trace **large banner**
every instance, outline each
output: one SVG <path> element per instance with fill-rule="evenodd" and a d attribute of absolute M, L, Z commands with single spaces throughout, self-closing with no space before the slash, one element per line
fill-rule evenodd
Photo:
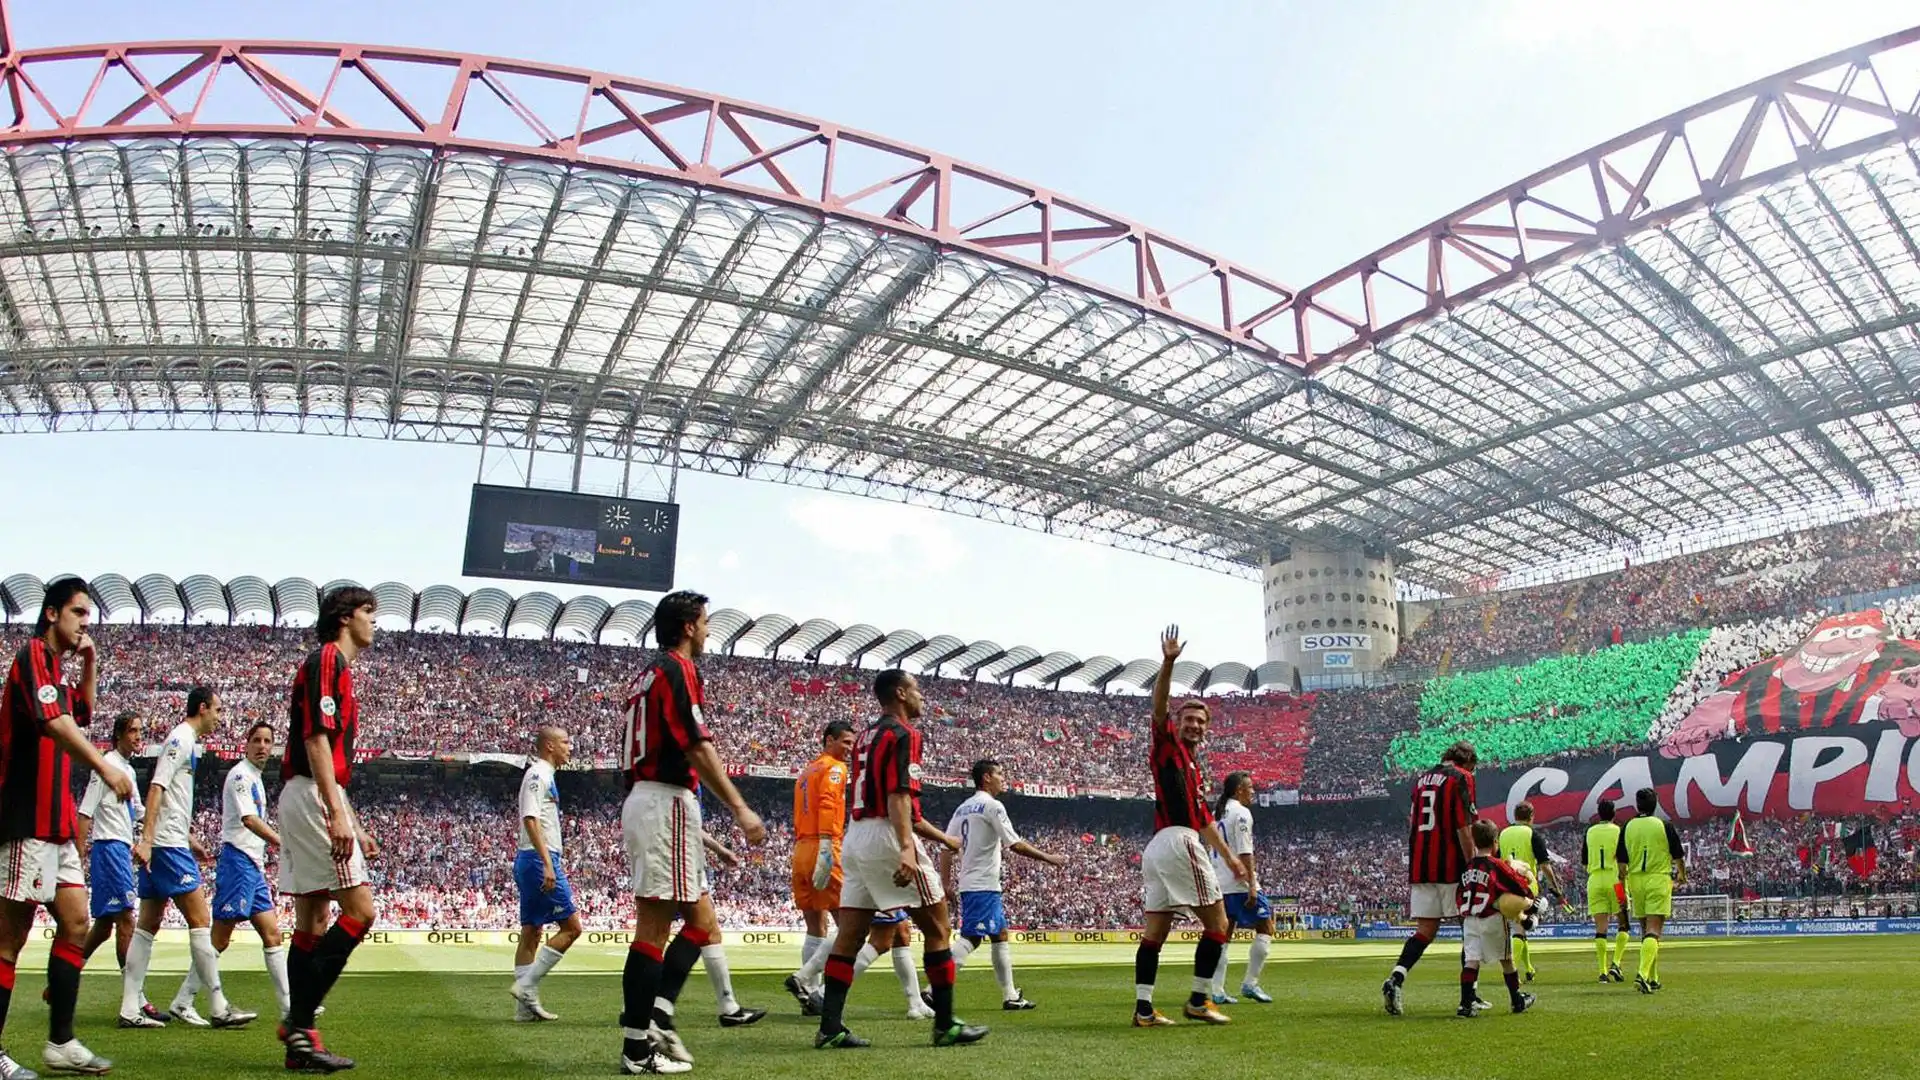
<path fill-rule="evenodd" d="M 1920 918 L 1874 918 L 1852 919 L 1827 918 L 1798 920 L 1762 919 L 1728 922 L 1722 920 L 1714 921 L 1666 922 L 1663 933 L 1670 937 L 1823 936 L 1920 933 Z M 1592 923 L 1544 924 L 1530 933 L 1532 939 L 1591 939 Z M 1414 927 L 1375 923 L 1361 927 L 1357 933 L 1360 940 L 1403 940 L 1411 936 Z M 1462 934 L 1459 924 L 1444 924 L 1438 930 L 1440 940 L 1458 940 Z"/>

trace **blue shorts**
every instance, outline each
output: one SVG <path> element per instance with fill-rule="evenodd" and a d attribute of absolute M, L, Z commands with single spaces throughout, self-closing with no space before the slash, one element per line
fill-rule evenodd
<path fill-rule="evenodd" d="M 261 869 L 249 856 L 230 844 L 223 844 L 215 868 L 216 879 L 213 906 L 213 917 L 216 921 L 236 923 L 249 920 L 256 914 L 275 910 L 275 899 Z"/>
<path fill-rule="evenodd" d="M 891 909 L 893 910 L 875 912 L 871 920 L 871 925 L 876 926 L 895 925 L 908 922 L 909 918 L 907 910 L 903 908 Z"/>
<path fill-rule="evenodd" d="M 1272 917 L 1272 906 L 1263 894 L 1229 893 L 1224 896 L 1226 912 L 1231 926 L 1241 928 L 1253 928 Z"/>
<path fill-rule="evenodd" d="M 138 894 L 141 899 L 168 899 L 198 890 L 202 885 L 202 876 L 192 851 L 186 848 L 166 848 L 156 847 L 151 850 L 149 866 L 138 868 Z"/>
<path fill-rule="evenodd" d="M 97 919 L 133 910 L 137 905 L 136 881 L 130 846 L 124 842 L 113 840 L 100 840 L 91 845 L 89 860 L 90 908 L 92 918 Z"/>
<path fill-rule="evenodd" d="M 552 892 L 543 892 L 544 865 L 536 851 L 522 850 L 515 855 L 514 876 L 519 895 L 520 924 L 524 926 L 538 926 L 564 922 L 576 914 L 577 909 L 564 868 L 556 854 L 554 869 L 555 886 Z"/>
<path fill-rule="evenodd" d="M 1007 931 L 1008 924 L 1003 905 L 1002 893 L 997 891 L 983 892 L 964 892 L 960 894 L 960 924 L 957 935 L 967 938 L 992 938 Z"/>

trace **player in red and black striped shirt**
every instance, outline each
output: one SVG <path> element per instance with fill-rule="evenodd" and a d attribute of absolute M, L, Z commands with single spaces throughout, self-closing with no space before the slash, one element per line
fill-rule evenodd
<path fill-rule="evenodd" d="M 622 833 L 637 908 L 635 932 L 623 973 L 623 1071 L 630 1073 L 678 1073 L 691 1069 L 691 1056 L 674 1025 L 674 1007 L 692 966 L 719 937 L 718 923 L 707 888 L 703 822 L 696 790 L 701 782 L 728 808 L 750 844 L 764 843 L 766 828 L 735 788 L 704 724 L 704 690 L 697 664 L 708 638 L 707 596 L 682 590 L 664 596 L 655 610 L 654 630 L 662 652 L 640 678 L 627 701 L 622 763 L 629 789 L 622 810 Z M 686 921 L 669 945 L 668 936 L 676 916 Z M 763 1010 L 742 1010 L 742 1014 L 764 1014 Z"/>
<path fill-rule="evenodd" d="M 95 700 L 98 655 L 88 630 L 94 608 L 85 581 L 67 576 L 48 585 L 34 635 L 14 657 L 0 701 L 0 1026 L 3 1030 L 15 979 L 17 959 L 32 926 L 36 907 L 44 905 L 55 922 L 56 934 L 48 964 L 49 1039 L 44 1054 L 45 1064 L 59 1071 L 105 1072 L 112 1063 L 86 1049 L 73 1035 L 73 1018 L 85 955 L 88 915 L 85 882 L 75 841 L 77 822 L 71 782 L 71 760 L 78 758 L 124 801 L 132 800 L 132 778 L 108 765 L 85 734 Z M 77 688 L 62 684 L 60 657 L 71 652 L 83 666 Z M 0 1075 L 12 1075 L 18 1066 L 0 1050 Z"/>
<path fill-rule="evenodd" d="M 1382 989 L 1386 1012 L 1400 1016 L 1402 1007 L 1405 977 L 1437 935 L 1441 921 L 1459 918 L 1458 880 L 1474 853 L 1472 827 L 1476 817 L 1474 771 L 1478 757 L 1473 745 L 1462 740 L 1447 748 L 1437 766 L 1414 778 L 1411 800 L 1409 856 L 1410 914 L 1417 925 Z"/>
<path fill-rule="evenodd" d="M 1141 856 L 1145 914 L 1143 935 L 1136 954 L 1136 1008 L 1132 1022 L 1135 1027 L 1169 1026 L 1173 1023 L 1152 1005 L 1160 952 L 1179 911 L 1189 912 L 1202 924 L 1203 934 L 1196 948 L 1195 979 L 1183 1014 L 1189 1019 L 1212 1024 L 1228 1023 L 1228 1017 L 1213 1007 L 1207 994 L 1230 932 L 1223 898 L 1207 849 L 1211 849 L 1238 878 L 1246 875 L 1243 863 L 1225 844 L 1206 799 L 1198 754 L 1211 718 L 1207 704 L 1191 699 L 1170 713 L 1169 704 L 1173 666 L 1183 650 L 1176 626 L 1169 626 L 1161 637 L 1162 661 L 1153 691 L 1150 754 L 1155 793 L 1155 834 Z"/>
<path fill-rule="evenodd" d="M 1537 919 L 1533 907 L 1537 893 L 1537 884 L 1494 853 L 1499 833 L 1493 822 L 1482 819 L 1472 823 L 1469 830 L 1475 854 L 1463 869 L 1459 885 L 1460 896 L 1459 909 L 1463 926 L 1463 960 L 1458 1017 L 1470 1019 L 1477 1015 L 1479 1000 L 1476 987 L 1479 968 L 1487 961 L 1500 961 L 1513 1013 L 1526 1012 L 1535 1002 L 1534 996 L 1521 991 L 1520 973 L 1513 959 L 1511 918 L 1525 930 L 1532 929 Z"/>

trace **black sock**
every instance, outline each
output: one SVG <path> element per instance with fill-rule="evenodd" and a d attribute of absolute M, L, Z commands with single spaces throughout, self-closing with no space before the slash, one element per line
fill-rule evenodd
<path fill-rule="evenodd" d="M 934 950 L 924 953 L 924 962 L 930 985 L 930 994 L 935 1015 L 934 1021 L 935 1029 L 942 1032 L 954 1024 L 953 999 L 955 967 L 951 949 Z"/>
<path fill-rule="evenodd" d="M 287 969 L 289 989 L 289 1008 L 286 1024 L 288 1028 L 296 1030 L 313 1028 L 314 1024 L 314 1013 L 318 1003 L 315 993 L 316 982 L 314 966 L 314 955 L 319 939 L 314 935 L 302 932 L 294 932 L 287 954 Z"/>
<path fill-rule="evenodd" d="M 63 1044 L 74 1039 L 73 1023 L 84 959 L 80 949 L 64 941 L 58 941 L 53 945 L 48 964 L 48 997 L 50 1012 L 49 1041 L 54 1044 Z"/>
<path fill-rule="evenodd" d="M 701 951 L 710 939 L 706 933 L 684 926 L 682 931 L 674 937 L 663 954 L 662 969 L 652 1007 L 653 1023 L 664 1030 L 673 1028 L 675 1005 L 693 966 L 699 962 Z"/>
<path fill-rule="evenodd" d="M 8 1012 L 16 975 L 15 961 L 0 961 L 0 1033 L 3 1033 Z"/>
<path fill-rule="evenodd" d="M 1516 970 L 1504 973 L 1504 978 L 1510 997 L 1510 1002 L 1516 1007 L 1521 1003 L 1520 973 Z"/>
<path fill-rule="evenodd" d="M 1404 944 L 1396 968 L 1409 971 L 1418 963 L 1424 952 L 1431 943 L 1431 939 L 1422 938 L 1416 935 L 1409 938 Z M 1397 970 L 1394 974 L 1395 981 L 1404 982 L 1404 973 Z"/>
<path fill-rule="evenodd" d="M 1463 968 L 1461 973 L 1460 992 L 1460 1004 L 1463 1009 L 1470 1009 L 1477 999 L 1477 969 Z"/>
<path fill-rule="evenodd" d="M 323 1003 L 347 965 L 349 958 L 365 935 L 366 927 L 343 915 L 320 939 L 313 953 L 310 994 L 315 1007 Z"/>
<path fill-rule="evenodd" d="M 853 976 L 853 957 L 831 954 L 824 968 L 824 989 L 820 1028 L 822 1034 L 831 1035 L 844 1030 L 843 1013 Z"/>
<path fill-rule="evenodd" d="M 1211 981 L 1225 946 L 1225 940 L 1210 933 L 1203 933 L 1201 940 L 1197 943 L 1195 958 L 1195 977 Z M 1195 1007 L 1204 1006 L 1208 1001 L 1206 992 L 1196 990 L 1190 994 L 1189 1005 Z"/>
<path fill-rule="evenodd" d="M 657 947 L 637 940 L 629 950 L 622 975 L 623 1010 L 619 1019 L 626 1034 L 623 1044 L 623 1053 L 629 1060 L 643 1061 L 652 1051 L 652 1043 L 644 1037 L 636 1037 L 634 1033 L 644 1033 L 649 1024 L 662 966 L 661 953 Z"/>
<path fill-rule="evenodd" d="M 1135 986 L 1153 986 L 1157 980 L 1157 971 L 1162 943 L 1143 939 L 1136 952 L 1135 969 Z M 1136 1013 L 1143 1016 L 1152 1015 L 1152 1002 L 1136 999 Z"/>

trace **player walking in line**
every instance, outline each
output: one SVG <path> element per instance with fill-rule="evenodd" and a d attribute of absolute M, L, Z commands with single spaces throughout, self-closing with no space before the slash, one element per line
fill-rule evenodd
<path fill-rule="evenodd" d="M 264 789 L 260 771 L 271 755 L 275 729 L 268 722 L 257 722 L 248 731 L 241 760 L 235 763 L 222 784 L 222 845 L 217 859 L 211 940 L 215 955 L 224 955 L 236 926 L 249 921 L 261 940 L 264 962 L 276 994 L 278 1016 L 285 1018 L 290 1005 L 286 957 L 275 901 L 264 875 L 267 846 L 279 847 L 279 836 L 265 820 Z M 175 1004 L 191 1010 L 195 997 L 203 987 L 197 968 L 190 967 Z"/>
<path fill-rule="evenodd" d="M 279 1032 L 289 1070 L 330 1072 L 353 1067 L 354 1062 L 327 1049 L 316 1026 L 316 1014 L 375 920 L 375 909 L 366 860 L 378 855 L 378 846 L 362 827 L 347 795 L 360 716 L 351 670 L 353 661 L 374 642 L 377 602 L 370 591 L 358 586 L 339 586 L 321 598 L 315 630 L 318 646 L 296 670 L 289 698 L 289 731 L 281 770 L 283 782 L 279 803 L 281 850 L 279 890 L 295 897 L 295 927 L 287 959 L 290 1007 Z M 328 925 L 334 904 L 339 906 L 339 918 Z"/>
<path fill-rule="evenodd" d="M 992 963 L 1000 987 L 1005 1012 L 1035 1008 L 1014 984 L 1008 926 L 1003 900 L 1003 848 L 1056 868 L 1064 866 L 1067 859 L 1039 851 L 1018 835 L 1000 798 L 1009 785 L 1002 765 L 991 758 L 975 761 L 970 774 L 976 791 L 955 810 L 947 827 L 946 834 L 960 838 L 957 885 L 961 913 L 959 935 L 953 946 L 955 969 L 962 967 L 970 954 L 990 938 Z M 951 875 L 955 858 L 951 852 L 941 852 L 942 878 Z"/>
<path fill-rule="evenodd" d="M 536 753 L 525 770 L 519 791 L 517 818 L 518 844 L 512 873 L 518 889 L 521 925 L 510 992 L 516 1003 L 516 1022 L 553 1021 L 559 1017 L 545 1008 L 538 995 L 538 983 L 557 965 L 581 934 L 581 921 L 560 856 L 563 849 L 556 771 L 570 762 L 571 743 L 567 731 L 552 725 L 541 727 L 536 738 Z M 552 923 L 559 929 L 542 945 L 542 929 Z"/>
<path fill-rule="evenodd" d="M 693 1059 L 674 1026 L 675 1004 L 691 968 L 717 936 L 718 925 L 706 887 L 704 834 L 696 784 L 703 782 L 726 805 L 750 844 L 764 842 L 766 829 L 735 788 L 703 722 L 704 689 L 695 661 L 703 654 L 708 632 L 706 596 L 681 590 L 664 596 L 655 611 L 655 634 L 662 652 L 641 678 L 626 703 L 626 730 L 622 758 L 629 789 L 622 811 L 622 833 L 637 907 L 635 935 L 623 970 L 622 1071 L 628 1074 L 689 1072 Z M 676 914 L 686 921 L 669 946 L 668 936 Z"/>
<path fill-rule="evenodd" d="M 1238 997 L 1265 1004 L 1273 1001 L 1260 985 L 1260 978 L 1269 955 L 1276 929 L 1270 904 L 1260 890 L 1254 853 L 1253 822 L 1250 807 L 1255 793 L 1251 776 L 1247 771 L 1233 771 L 1224 779 L 1215 814 L 1227 848 L 1239 856 L 1247 874 L 1243 877 L 1229 870 L 1216 854 L 1214 858 L 1215 877 L 1221 881 L 1230 926 L 1250 928 L 1255 933 Z M 1215 1004 L 1236 1004 L 1238 999 L 1226 994 L 1228 954 L 1224 947 L 1212 979 L 1212 999 Z"/>
<path fill-rule="evenodd" d="M 1537 884 L 1558 899 L 1561 895 L 1560 883 L 1551 865 L 1551 855 L 1543 835 L 1532 827 L 1535 811 L 1531 802 L 1523 801 L 1514 808 L 1514 822 L 1499 832 L 1497 849 L 1500 859 L 1526 864 L 1535 875 Z M 1536 976 L 1536 970 L 1531 962 L 1527 932 L 1523 929 L 1513 934 L 1512 949 L 1515 963 L 1521 969 L 1525 982 L 1532 982 Z"/>
<path fill-rule="evenodd" d="M 1441 921 L 1459 918 L 1458 881 L 1474 851 L 1471 829 L 1477 815 L 1474 775 L 1478 755 L 1471 744 L 1460 740 L 1443 752 L 1439 765 L 1415 777 L 1412 794 L 1409 852 L 1410 914 L 1417 924 L 1382 990 L 1386 1013 L 1397 1016 L 1403 1013 L 1405 978 L 1437 935 Z"/>
<path fill-rule="evenodd" d="M 88 960 L 108 938 L 114 939 L 117 964 L 123 972 L 135 927 L 135 910 L 139 904 L 131 846 L 145 810 L 131 762 L 140 748 L 144 730 L 143 718 L 137 711 L 127 710 L 115 718 L 112 747 L 104 756 L 105 762 L 126 775 L 136 791 L 132 803 L 123 803 L 97 774 L 90 777 L 78 808 L 78 844 L 88 870 L 90 909 L 93 920 L 82 952 Z M 169 1018 L 142 997 L 140 1014 L 164 1026 Z"/>
<path fill-rule="evenodd" d="M 1455 1016 L 1469 1020 L 1478 1016 L 1477 975 L 1482 963 L 1499 960 L 1513 1013 L 1524 1013 L 1535 1003 L 1534 995 L 1520 991 L 1521 977 L 1513 957 L 1510 915 L 1524 929 L 1533 926 L 1531 911 L 1536 886 L 1509 862 L 1493 856 L 1499 833 L 1492 821 L 1478 820 L 1470 827 L 1475 854 L 1463 871 L 1459 885 L 1463 935 L 1463 966 L 1461 972 L 1461 1000 Z"/>
<path fill-rule="evenodd" d="M 1636 792 L 1636 816 L 1624 826 L 1615 852 L 1633 916 L 1641 921 L 1642 933 L 1636 988 L 1649 995 L 1661 989 L 1658 964 L 1661 938 L 1665 920 L 1671 913 L 1674 884 L 1684 886 L 1687 881 L 1682 840 L 1672 823 L 1657 816 L 1659 808 L 1657 791 L 1647 787 Z"/>
<path fill-rule="evenodd" d="M 132 851 L 138 869 L 139 917 L 123 975 L 123 992 L 119 1023 L 122 1028 L 149 1028 L 159 1026 L 142 1014 L 143 990 L 155 938 L 168 902 L 175 904 L 188 925 L 192 971 L 174 998 L 168 1014 L 193 1028 L 211 1026 L 193 1007 L 193 978 L 209 990 L 213 1027 L 234 1027 L 250 1023 L 258 1014 L 233 1008 L 225 997 L 219 978 L 218 955 L 211 942 L 211 913 L 198 865 L 212 856 L 192 833 L 194 776 L 200 758 L 198 741 L 218 728 L 222 713 L 219 697 L 207 687 L 197 685 L 188 693 L 185 718 L 169 732 L 158 756 L 149 788 L 141 834 Z"/>
<path fill-rule="evenodd" d="M 795 843 L 791 863 L 791 886 L 794 905 L 801 911 L 805 925 L 801 968 L 783 982 L 785 989 L 797 1000 L 805 1017 L 818 1015 L 816 999 L 829 950 L 828 923 L 838 912 L 842 879 L 840 849 L 845 830 L 845 793 L 855 738 L 853 724 L 838 720 L 830 722 L 821 734 L 821 753 L 803 770 L 794 787 L 794 819 Z"/>
<path fill-rule="evenodd" d="M 15 983 L 17 959 L 31 929 L 36 908 L 44 905 L 53 921 L 54 935 L 47 967 L 49 1034 L 42 1060 L 51 1071 L 102 1074 L 113 1064 L 78 1042 L 73 1027 L 88 928 L 88 910 L 82 866 L 75 841 L 77 822 L 70 775 L 75 758 L 99 777 L 123 804 L 136 796 L 130 776 L 108 764 L 85 734 L 96 701 L 97 651 L 88 631 L 94 607 L 85 581 L 66 576 L 47 585 L 32 638 L 16 653 L 0 696 L 0 1033 L 3 1029 Z M 35 1080 L 37 1075 L 0 1050 L 0 1080 Z M 62 683 L 61 656 L 71 653 L 81 666 L 76 686 Z"/>
<path fill-rule="evenodd" d="M 1182 703 L 1176 714 L 1169 714 L 1172 669 L 1183 649 L 1176 626 L 1169 626 L 1161 637 L 1162 660 L 1153 691 L 1150 759 L 1155 791 L 1154 834 L 1140 859 L 1144 882 L 1144 931 L 1135 959 L 1136 1003 L 1132 1022 L 1135 1027 L 1170 1026 L 1173 1022 L 1154 1008 L 1153 997 L 1161 949 L 1180 910 L 1188 911 L 1203 925 L 1202 937 L 1196 948 L 1192 991 L 1182 1013 L 1190 1020 L 1223 1025 L 1230 1020 L 1208 1000 L 1211 983 L 1228 939 L 1229 923 L 1213 865 L 1205 851 L 1210 847 L 1230 874 L 1244 878 L 1248 869 L 1224 842 L 1202 793 L 1204 784 L 1197 756 L 1211 718 L 1206 703 L 1193 699 Z"/>
<path fill-rule="evenodd" d="M 875 677 L 874 692 L 883 713 L 858 736 L 853 762 L 852 821 L 843 847 L 844 877 L 837 934 L 825 971 L 825 988 L 815 1048 L 857 1048 L 871 1045 L 843 1025 L 844 1006 L 854 977 L 855 955 L 877 912 L 903 907 L 924 938 L 924 963 L 932 989 L 934 1046 L 952 1046 L 980 1041 L 989 1029 L 969 1025 L 952 1014 L 954 972 L 949 916 L 937 870 L 916 837 L 931 839 L 955 851 L 959 843 L 924 819 L 921 809 L 921 735 L 911 724 L 924 714 L 924 700 L 914 676 L 891 668 Z"/>
<path fill-rule="evenodd" d="M 1620 966 L 1629 940 L 1628 915 L 1624 902 L 1624 887 L 1620 878 L 1617 852 L 1622 830 L 1615 822 L 1616 806 L 1611 799 L 1601 799 L 1597 805 L 1596 817 L 1583 836 L 1582 861 L 1587 873 L 1587 908 L 1594 922 L 1595 951 L 1599 981 L 1603 983 L 1625 981 Z M 1609 924 L 1617 925 L 1617 935 L 1610 961 L 1608 953 Z"/>

